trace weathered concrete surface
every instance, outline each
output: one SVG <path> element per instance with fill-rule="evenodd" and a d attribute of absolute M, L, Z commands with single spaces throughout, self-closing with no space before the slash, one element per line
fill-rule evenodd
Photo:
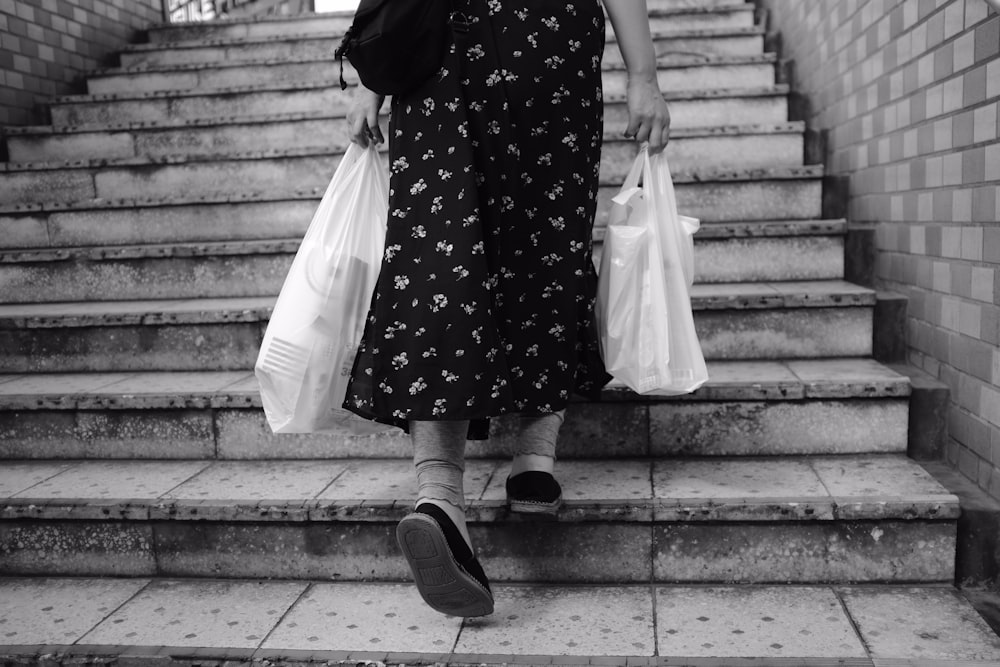
<path fill-rule="evenodd" d="M 412 446 L 408 436 L 399 429 L 370 436 L 357 436 L 330 434 L 274 434 L 269 427 L 261 410 L 234 410 L 218 410 L 216 419 L 219 457 L 229 459 L 266 459 L 271 458 L 294 459 L 354 457 L 397 457 L 404 458 L 412 455 Z"/>
<path fill-rule="evenodd" d="M 726 360 L 867 356 L 871 354 L 871 308 L 803 308 L 801 309 L 733 311 L 698 311 L 695 316 L 695 326 L 705 359 Z"/>
<path fill-rule="evenodd" d="M 93 174 L 83 170 L 74 171 L 40 172 L 31 171 L 17 172 L 0 172 L 4 186 L 0 193 L 0 205 L 30 204 L 43 201 L 48 202 L 52 201 L 54 195 L 58 195 L 58 201 L 77 201 L 97 197 Z"/>
<path fill-rule="evenodd" d="M 218 202 L 202 204 L 182 204 L 146 207 L 139 203 L 134 207 L 54 212 L 48 218 L 51 246 L 64 246 L 215 241 L 227 241 L 237 237 L 242 239 L 299 238 L 304 234 L 319 201 L 309 198 L 259 202 Z"/>
<path fill-rule="evenodd" d="M 159 573 L 168 576 L 255 577 L 300 579 L 401 581 L 410 579 L 409 569 L 396 544 L 394 532 L 396 523 L 268 524 L 227 524 L 169 521 L 152 524 Z"/>
<path fill-rule="evenodd" d="M 157 258 L 113 259 L 96 261 L 76 260 L 14 264 L 0 264 L 0 290 L 9 295 L 6 303 L 31 303 L 72 301 L 135 300 L 277 295 L 291 265 L 293 254 L 246 254 L 236 255 Z"/>
<path fill-rule="evenodd" d="M 778 280 L 823 280 L 843 277 L 843 239 L 835 236 L 803 236 L 797 237 L 721 239 L 704 240 L 696 239 L 695 250 L 695 282 L 773 281 Z"/>
<path fill-rule="evenodd" d="M 484 568 L 490 578 L 500 581 L 590 582 L 617 583 L 649 581 L 651 574 L 652 531 L 649 525 L 631 523 L 575 524 L 554 523 L 543 521 L 516 521 L 487 527 L 472 524 L 470 533 Z"/>
<path fill-rule="evenodd" d="M 650 430 L 651 452 L 654 456 L 702 455 L 745 455 L 838 454 L 906 451 L 908 403 L 904 400 L 826 400 L 776 402 L 752 401 L 691 403 L 683 405 L 650 404 Z"/>
<path fill-rule="evenodd" d="M 827 522 L 784 524 L 669 524 L 654 526 L 654 567 L 656 580 L 667 582 L 742 582 L 765 583 L 876 582 L 951 581 L 954 574 L 955 526 L 952 522 L 902 521 L 841 523 Z"/>
<path fill-rule="evenodd" d="M 145 410 L 101 411 L 33 410 L 29 411 L 0 411 L 0 457 L 9 459 L 46 458 L 169 458 L 186 459 L 215 457 L 215 448 L 211 414 L 205 411 L 183 410 L 150 412 Z"/>
<path fill-rule="evenodd" d="M 155 574 L 157 570 L 152 527 L 148 524 L 133 522 L 54 521 L 39 523 L 20 521 L 0 521 L 0 573 L 7 575 L 43 575 L 48 576 L 75 575 L 146 576 Z"/>
<path fill-rule="evenodd" d="M 232 370 L 252 368 L 257 356 L 262 335 L 260 322 L 243 322 L 239 323 L 167 326 L 142 325 L 135 326 L 0 330 L 0 367 L 6 372 L 64 372 L 162 370 Z"/>

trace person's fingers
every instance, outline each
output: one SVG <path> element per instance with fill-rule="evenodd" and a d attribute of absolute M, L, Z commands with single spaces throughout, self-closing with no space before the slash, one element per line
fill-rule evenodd
<path fill-rule="evenodd" d="M 369 135 L 367 121 L 362 117 L 357 119 L 356 118 L 352 125 L 350 133 L 351 140 L 363 148 L 367 148 L 369 141 Z"/>
<path fill-rule="evenodd" d="M 660 124 L 654 124 L 650 130 L 648 141 L 649 145 L 649 152 L 651 156 L 659 152 L 663 149 L 662 138 L 662 130 Z"/>
<path fill-rule="evenodd" d="M 649 140 L 651 128 L 651 125 L 648 119 L 642 119 L 634 135 L 636 142 L 640 144 Z"/>
<path fill-rule="evenodd" d="M 629 121 L 625 130 L 623 136 L 627 138 L 633 138 L 638 130 L 640 125 L 638 117 L 634 114 L 630 113 L 629 116 Z"/>
<path fill-rule="evenodd" d="M 371 138 L 373 139 L 376 145 L 383 143 L 384 140 L 378 120 L 378 109 L 369 110 L 369 115 L 366 122 L 367 127 L 370 133 Z"/>

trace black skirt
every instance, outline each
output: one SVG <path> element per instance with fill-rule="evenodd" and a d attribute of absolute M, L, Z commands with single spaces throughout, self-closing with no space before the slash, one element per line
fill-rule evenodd
<path fill-rule="evenodd" d="M 389 136 L 391 170 L 388 227 L 382 267 L 344 405 L 359 415 L 405 428 L 409 420 L 471 420 L 470 439 L 486 438 L 488 418 L 510 412 L 541 413 L 563 409 L 574 392 L 594 399 L 609 379 L 601 362 L 594 313 L 596 274 L 592 259 L 592 230 L 596 207 L 603 126 L 601 60 L 606 36 L 601 0 L 472 0 L 469 4 L 472 23 L 460 55 L 453 44 L 439 73 L 414 91 L 392 100 Z"/>

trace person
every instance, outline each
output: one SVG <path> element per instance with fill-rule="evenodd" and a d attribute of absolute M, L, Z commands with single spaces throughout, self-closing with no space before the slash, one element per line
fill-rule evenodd
<path fill-rule="evenodd" d="M 624 133 L 657 153 L 668 142 L 670 117 L 660 89 L 645 0 L 564 0 L 467 0 L 468 32 L 457 47 L 453 39 L 440 71 L 408 93 L 392 98 L 389 127 L 390 188 L 388 226 L 382 266 L 343 406 L 366 418 L 397 425 L 411 435 L 418 486 L 416 509 L 399 523 L 395 535 L 425 602 L 436 611 L 457 616 L 482 616 L 493 612 L 494 600 L 488 579 L 475 555 L 466 525 L 463 477 L 466 440 L 487 437 L 490 417 L 515 414 L 519 435 L 506 487 L 511 512 L 556 513 L 562 490 L 553 476 L 556 438 L 572 393 L 595 399 L 610 378 L 602 366 L 594 314 L 597 278 L 591 254 L 603 131 L 602 70 L 606 9 L 626 65 L 628 120 Z M 384 98 L 359 85 L 347 118 L 351 140 L 363 146 L 384 141 L 378 120 Z"/>

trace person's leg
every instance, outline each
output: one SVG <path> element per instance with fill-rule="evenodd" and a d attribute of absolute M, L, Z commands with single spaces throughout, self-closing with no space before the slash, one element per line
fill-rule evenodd
<path fill-rule="evenodd" d="M 527 471 L 553 472 L 556 455 L 556 443 L 559 430 L 564 420 L 565 410 L 552 413 L 518 415 L 519 423 L 519 433 L 512 463 L 511 477 Z"/>
<path fill-rule="evenodd" d="M 524 414 L 519 416 L 519 433 L 510 475 L 505 483 L 511 510 L 515 512 L 547 514 L 555 514 L 562 503 L 562 490 L 553 475 L 556 452 L 556 443 L 559 430 L 564 418 L 564 411 L 536 415 Z"/>
<path fill-rule="evenodd" d="M 396 529 L 397 541 L 411 568 L 418 590 L 425 602 L 438 612 L 457 616 L 481 616 L 493 613 L 494 603 L 488 580 L 471 547 L 465 521 L 463 484 L 464 454 L 468 421 L 411 421 L 409 427 L 414 447 L 414 456 L 419 488 L 415 511 L 401 520 Z"/>
<path fill-rule="evenodd" d="M 440 507 L 458 529 L 469 546 L 471 542 L 466 526 L 464 488 L 463 484 L 465 447 L 468 421 L 410 421 L 409 428 L 414 450 L 414 461 L 418 483 L 417 507 L 426 502 Z"/>

